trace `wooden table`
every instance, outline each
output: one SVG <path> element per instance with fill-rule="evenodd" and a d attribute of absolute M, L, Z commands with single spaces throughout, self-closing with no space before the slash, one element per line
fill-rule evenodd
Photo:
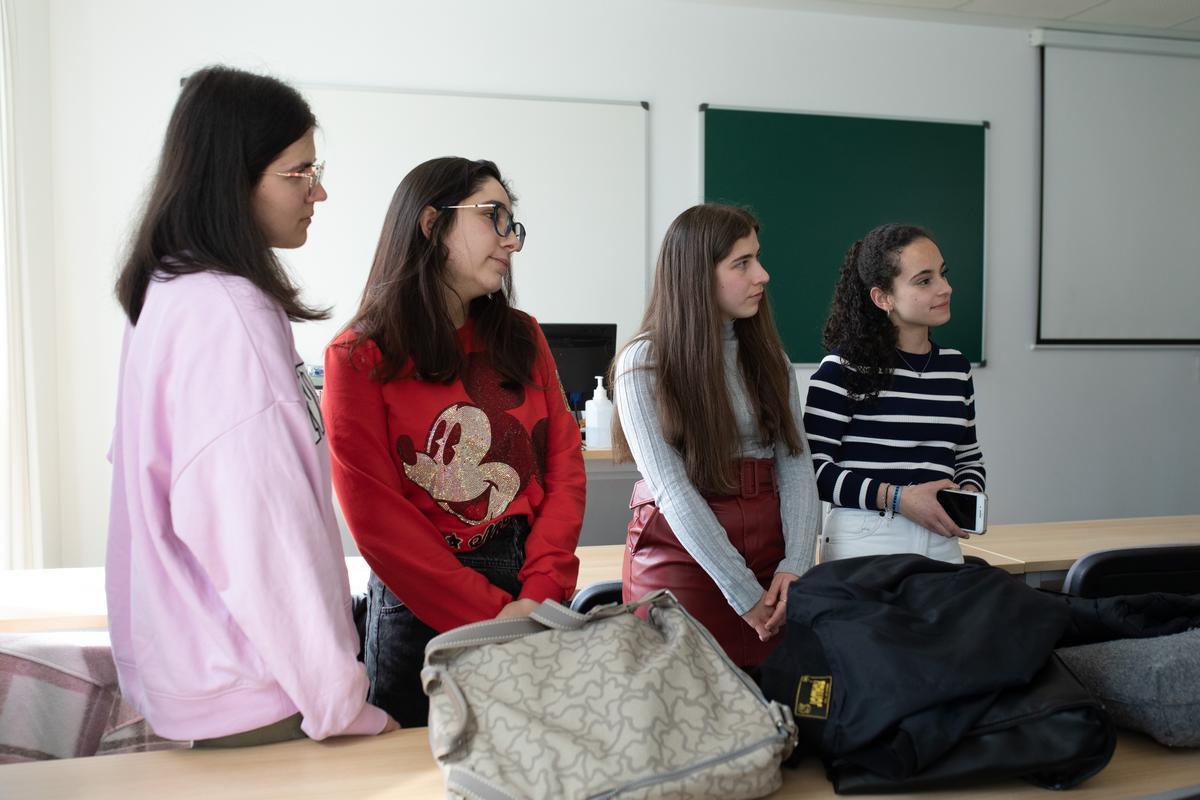
<path fill-rule="evenodd" d="M 103 567 L 0 571 L 0 633 L 61 630 L 102 629 L 108 626 Z M 597 581 L 620 580 L 624 545 L 579 547 L 580 569 L 578 581 L 579 589 Z M 356 556 L 345 558 L 352 591 L 365 592 L 370 570 L 363 558 Z"/>
<path fill-rule="evenodd" d="M 226 751 L 173 751 L 0 766 L 0 798 L 125 798 L 170 794 L 173 800 L 221 798 L 431 798 L 444 796 L 441 777 L 429 751 L 425 729 L 413 729 L 372 738 L 349 738 L 320 743 L 305 741 Z M 1034 568 L 1066 568 L 1061 561 L 1101 547 L 1126 546 L 1143 537 L 1158 544 L 1195 540 L 1200 517 L 1185 517 L 996 527 L 963 547 L 965 552 L 984 556 L 989 562 L 1020 575 L 1027 565 L 1015 554 L 1045 550 L 1030 563 Z M 0 572 L 0 631 L 105 626 L 102 568 Z M 1127 798 L 1200 783 L 1200 751 L 1172 751 L 1136 734 L 1122 734 L 1114 760 L 1103 772 L 1070 794 L 1073 800 Z M 601 580 L 619 579 L 623 545 L 580 548 L 580 588 Z M 786 770 L 784 786 L 775 798 L 831 798 L 835 796 L 817 764 L 810 760 L 798 770 Z M 1016 780 L 978 789 L 945 791 L 939 796 L 1004 800 L 1026 797 L 1047 798 L 1046 792 Z M 366 563 L 356 558 L 347 560 L 352 585 L 365 586 Z M 1077 546 L 1074 555 L 1062 555 L 1071 546 Z M 925 795 L 889 795 L 893 798 L 929 796 Z M 984 541 L 999 552 L 979 547 Z"/>
<path fill-rule="evenodd" d="M 1002 569 L 1012 575 L 1024 575 L 1026 568 L 1026 563 L 1017 559 L 983 550 L 974 545 L 964 542 L 959 545 L 964 556 L 972 555 L 983 559 L 993 566 Z M 967 541 L 974 541 L 974 538 Z"/>
<path fill-rule="evenodd" d="M 595 582 L 620 579 L 624 545 L 581 547 L 578 552 L 580 557 L 580 571 L 577 585 L 580 590 Z M 962 544 L 963 555 L 974 555 L 982 558 L 992 565 L 1000 568 L 1014 575 L 1022 575 L 1026 568 L 1025 563 L 1014 558 L 986 551 L 969 544 Z"/>
<path fill-rule="evenodd" d="M 1015 575 L 1024 574 L 1029 584 L 1037 586 L 1048 578 L 1059 577 L 1083 554 L 1096 550 L 1151 544 L 1200 544 L 1200 515 L 1067 522 L 995 525 L 985 535 L 973 536 L 962 544 L 964 554 L 976 555 Z M 103 568 L 65 569 L 0 571 L 0 633 L 106 627 Z M 579 547 L 580 571 L 577 585 L 581 588 L 598 581 L 620 579 L 623 544 Z M 364 592 L 368 570 L 361 557 L 346 558 L 353 589 Z"/>
<path fill-rule="evenodd" d="M 0 571 L 0 632 L 18 632 L 104 628 L 107 624 L 103 567 L 88 568 Z M 579 548 L 580 568 L 577 584 L 580 589 L 597 582 L 620 579 L 624 545 L 599 545 Z M 982 556 L 991 563 L 1015 574 L 1023 573 L 1025 564 L 1011 558 L 964 545 L 964 552 Z M 362 557 L 346 557 L 351 586 L 355 592 L 365 591 L 369 570 Z"/>
<path fill-rule="evenodd" d="M 1046 523 L 993 525 L 986 534 L 969 538 L 970 547 L 991 562 L 993 557 L 1013 559 L 1023 563 L 1027 582 L 1034 587 L 1062 578 L 1073 563 L 1083 555 L 1092 551 L 1148 545 L 1185 544 L 1200 544 L 1200 515 L 1189 515 Z"/>
<path fill-rule="evenodd" d="M 416 800 L 444 797 L 442 778 L 430 752 L 426 729 L 408 729 L 376 737 L 335 739 L 320 743 L 304 740 L 268 746 L 225 750 L 175 751 L 96 757 L 0 766 L 0 797 L 48 800 L 117 800 L 164 796 L 176 800 L 265 800 L 269 799 Z M 1195 784 L 1200 778 L 1200 750 L 1169 750 L 1140 735 L 1122 733 L 1114 758 L 1106 769 L 1070 793 L 1071 800 L 1120 800 Z M 930 797 L 1006 800 L 1050 797 L 1047 792 L 1015 779 L 973 789 L 956 789 L 935 793 L 887 795 L 894 799 Z M 835 794 L 815 759 L 807 759 L 797 770 L 784 770 L 784 786 L 773 798 L 835 798 Z"/>

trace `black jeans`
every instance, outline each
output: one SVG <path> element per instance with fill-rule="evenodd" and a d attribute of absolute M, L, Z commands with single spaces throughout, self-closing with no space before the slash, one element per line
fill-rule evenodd
<path fill-rule="evenodd" d="M 428 700 L 421 686 L 420 673 L 424 663 L 424 648 L 437 632 L 418 618 L 376 575 L 372 574 L 368 586 L 368 603 L 363 656 L 370 684 L 368 701 L 386 711 L 403 727 L 418 727 L 428 725 Z M 516 576 L 526 560 L 524 546 L 529 533 L 528 519 L 523 516 L 512 516 L 499 523 L 502 527 L 493 538 L 476 550 L 455 554 L 462 564 L 484 575 L 490 582 L 516 598 L 522 588 Z"/>

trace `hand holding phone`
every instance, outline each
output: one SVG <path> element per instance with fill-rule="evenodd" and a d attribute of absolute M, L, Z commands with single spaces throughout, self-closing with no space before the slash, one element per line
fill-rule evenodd
<path fill-rule="evenodd" d="M 949 538 L 966 538 L 970 535 L 958 527 L 949 516 L 937 498 L 937 491 L 947 489 L 955 489 L 958 485 L 947 479 L 910 485 L 902 487 L 899 511 L 906 518 L 935 534 Z"/>
<path fill-rule="evenodd" d="M 986 532 L 987 518 L 987 497 L 985 493 L 951 489 L 942 489 L 937 492 L 937 499 L 952 521 L 963 531 L 975 534 L 982 534 Z"/>

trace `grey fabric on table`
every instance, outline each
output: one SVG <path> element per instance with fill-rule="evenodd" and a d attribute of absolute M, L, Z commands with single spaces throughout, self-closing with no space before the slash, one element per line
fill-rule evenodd
<path fill-rule="evenodd" d="M 1123 639 L 1094 644 L 1058 649 L 1058 654 L 1086 688 L 1104 702 L 1118 726 L 1144 732 L 1164 745 L 1180 747 L 1200 747 L 1200 628 L 1181 633 L 1146 639 Z"/>

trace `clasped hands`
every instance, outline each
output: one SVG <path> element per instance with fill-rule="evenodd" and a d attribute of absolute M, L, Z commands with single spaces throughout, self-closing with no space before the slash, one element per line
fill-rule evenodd
<path fill-rule="evenodd" d="M 776 572 L 770 585 L 751 609 L 742 615 L 743 620 L 754 629 L 760 640 L 765 642 L 778 632 L 785 621 L 788 588 L 800 576 L 785 572 Z"/>

